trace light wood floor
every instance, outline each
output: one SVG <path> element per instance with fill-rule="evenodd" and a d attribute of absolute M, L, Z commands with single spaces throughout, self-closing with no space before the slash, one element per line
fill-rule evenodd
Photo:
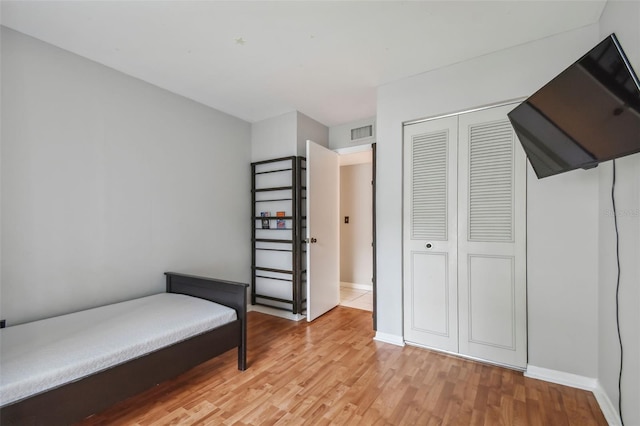
<path fill-rule="evenodd" d="M 83 425 L 123 424 L 132 425 L 201 424 L 270 425 L 279 424 L 452 425 L 607 425 L 593 395 L 589 392 L 526 378 L 520 373 L 413 347 L 401 347 L 373 341 L 370 312 L 344 307 L 337 307 L 311 324 L 286 320 L 255 312 L 249 312 L 248 369 L 243 373 L 236 369 L 236 351 L 231 351 L 151 390 L 116 405 L 106 411 L 84 420 Z"/>

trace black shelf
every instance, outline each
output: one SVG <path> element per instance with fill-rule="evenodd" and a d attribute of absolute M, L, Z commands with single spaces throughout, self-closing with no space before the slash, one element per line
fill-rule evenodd
<path fill-rule="evenodd" d="M 259 298 L 275 301 L 283 303 L 287 303 L 292 304 L 293 302 L 292 300 L 284 299 L 270 296 L 258 294 L 256 294 L 256 297 Z"/>
<path fill-rule="evenodd" d="M 294 219 L 293 216 L 257 216 L 256 215 L 255 220 L 261 220 L 265 219 L 274 220 L 282 219 L 286 220 L 290 220 Z"/>
<path fill-rule="evenodd" d="M 256 302 L 251 304 L 256 305 L 264 306 L 284 311 L 291 312 L 292 308 L 286 308 L 265 303 L 260 302 Z M 306 299 L 301 302 L 302 307 L 300 312 L 297 313 L 301 314 L 306 314 Z M 282 303 L 293 304 L 293 302 L 291 301 L 284 300 L 280 302 Z M 267 299 L 267 297 L 257 295 L 256 297 L 258 298 L 262 298 Z"/>
<path fill-rule="evenodd" d="M 282 249 L 264 248 L 260 248 L 258 247 L 254 249 L 256 250 L 265 251 L 288 252 L 292 252 L 292 250 L 290 249 Z"/>
<path fill-rule="evenodd" d="M 293 281 L 290 279 L 281 278 L 265 276 L 256 274 L 256 278 L 271 279 L 269 280 L 283 281 L 291 283 Z"/>
<path fill-rule="evenodd" d="M 253 267 L 254 271 L 261 271 L 278 273 L 285 274 L 292 274 L 295 272 L 292 270 L 287 270 L 275 268 L 259 267 Z"/>
<path fill-rule="evenodd" d="M 264 303 L 258 302 L 256 302 L 251 304 L 256 305 L 257 305 L 269 307 L 273 309 L 276 309 L 284 311 L 291 312 L 292 309 L 290 308 L 284 308 L 279 306 L 275 306 L 271 304 Z M 291 304 L 294 302 L 282 302 Z"/>
<path fill-rule="evenodd" d="M 272 173 L 276 173 L 294 170 L 291 168 L 282 168 L 284 169 L 279 169 L 271 170 L 260 172 L 256 172 L 256 175 L 268 174 Z"/>
<path fill-rule="evenodd" d="M 255 242 L 275 243 L 281 243 L 292 244 L 294 240 L 274 239 L 258 238 L 254 238 L 253 237 L 252 242 L 257 243 Z"/>
<path fill-rule="evenodd" d="M 283 191 L 289 191 L 293 189 L 291 186 L 284 186 L 282 187 L 270 187 L 266 188 L 254 189 L 253 192 L 257 193 L 264 192 Z"/>
<path fill-rule="evenodd" d="M 257 200 L 255 201 L 256 203 L 267 202 L 286 201 L 292 201 L 292 198 L 278 198 L 276 199 L 271 199 Z"/>

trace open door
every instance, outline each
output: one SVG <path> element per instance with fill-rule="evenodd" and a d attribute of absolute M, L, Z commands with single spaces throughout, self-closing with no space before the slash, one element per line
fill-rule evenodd
<path fill-rule="evenodd" d="M 338 305 L 340 297 L 339 284 L 340 280 L 339 271 L 339 198 L 340 190 L 338 154 L 311 141 L 307 141 L 306 205 L 307 223 L 307 320 L 312 321 Z"/>

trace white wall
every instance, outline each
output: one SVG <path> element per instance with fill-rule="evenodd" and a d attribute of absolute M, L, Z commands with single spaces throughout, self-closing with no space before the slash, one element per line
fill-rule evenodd
<path fill-rule="evenodd" d="M 622 405 L 625 424 L 634 425 L 640 424 L 640 406 L 638 402 L 640 394 L 640 209 L 640 153 L 616 161 L 616 186 L 615 193 L 620 241 L 620 261 L 621 267 L 620 290 L 620 322 L 624 352 L 624 363 L 622 383 Z M 615 234 L 611 200 L 612 161 L 598 166 L 600 183 L 599 232 L 600 236 L 599 247 L 600 264 L 599 273 L 599 339 L 598 378 L 608 397 L 617 409 L 618 397 L 619 346 L 617 337 L 615 313 L 615 296 L 617 271 L 615 251 Z M 608 0 L 600 22 L 601 38 L 615 32 L 636 73 L 640 73 L 640 3 Z"/>
<path fill-rule="evenodd" d="M 368 118 L 340 125 L 329 128 L 329 146 L 332 150 L 374 143 L 376 134 L 375 123 L 375 117 L 368 117 Z M 351 130 L 355 128 L 363 127 L 369 125 L 373 125 L 373 136 L 352 141 L 351 138 Z"/>
<path fill-rule="evenodd" d="M 325 147 L 329 147 L 329 128 L 324 125 L 297 111 L 297 155 L 306 157 L 306 141 L 310 140 Z"/>
<path fill-rule="evenodd" d="M 297 155 L 297 112 L 293 111 L 279 116 L 252 123 L 251 128 L 251 161 L 254 162 L 277 158 Z"/>
<path fill-rule="evenodd" d="M 487 55 L 380 87 L 378 91 L 377 126 L 377 265 L 378 333 L 402 336 L 402 123 L 409 120 L 440 115 L 530 95 L 587 51 L 599 40 L 599 29 L 597 25 L 587 27 Z M 597 243 L 598 171 L 577 171 L 571 174 L 538 182 L 530 171 L 528 183 L 528 298 L 529 364 L 595 378 L 597 373 L 597 305 L 598 250 Z"/>
<path fill-rule="evenodd" d="M 293 111 L 279 116 L 256 122 L 251 125 L 251 152 L 252 162 L 260 161 L 289 156 L 306 156 L 306 140 L 311 140 L 323 146 L 328 147 L 328 127 L 297 111 Z"/>
<path fill-rule="evenodd" d="M 340 169 L 340 281 L 371 286 L 373 269 L 372 248 L 372 163 L 343 166 Z M 344 222 L 344 216 L 349 216 L 349 224 Z"/>
<path fill-rule="evenodd" d="M 98 305 L 164 291 L 164 271 L 172 270 L 249 282 L 250 231 L 248 227 L 249 195 L 250 125 L 245 122 L 14 31 L 2 28 L 2 156 L 1 160 L 2 264 L 2 317 L 14 324 Z"/>
<path fill-rule="evenodd" d="M 529 166 L 528 175 L 527 214 L 527 259 L 528 353 L 528 364 L 535 366 L 593 378 L 597 377 L 597 316 L 598 236 L 597 232 L 598 212 L 598 170 L 579 170 L 538 180 Z"/>

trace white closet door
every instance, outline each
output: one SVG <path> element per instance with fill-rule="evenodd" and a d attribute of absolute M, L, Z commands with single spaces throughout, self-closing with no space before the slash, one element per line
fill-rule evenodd
<path fill-rule="evenodd" d="M 506 116 L 513 105 L 459 115 L 458 247 L 459 353 L 521 368 L 526 367 L 526 212 L 526 158 Z"/>
<path fill-rule="evenodd" d="M 457 311 L 457 133 L 457 116 L 406 126 L 404 130 L 404 278 L 404 339 L 411 343 L 457 352 L 458 348 Z"/>

